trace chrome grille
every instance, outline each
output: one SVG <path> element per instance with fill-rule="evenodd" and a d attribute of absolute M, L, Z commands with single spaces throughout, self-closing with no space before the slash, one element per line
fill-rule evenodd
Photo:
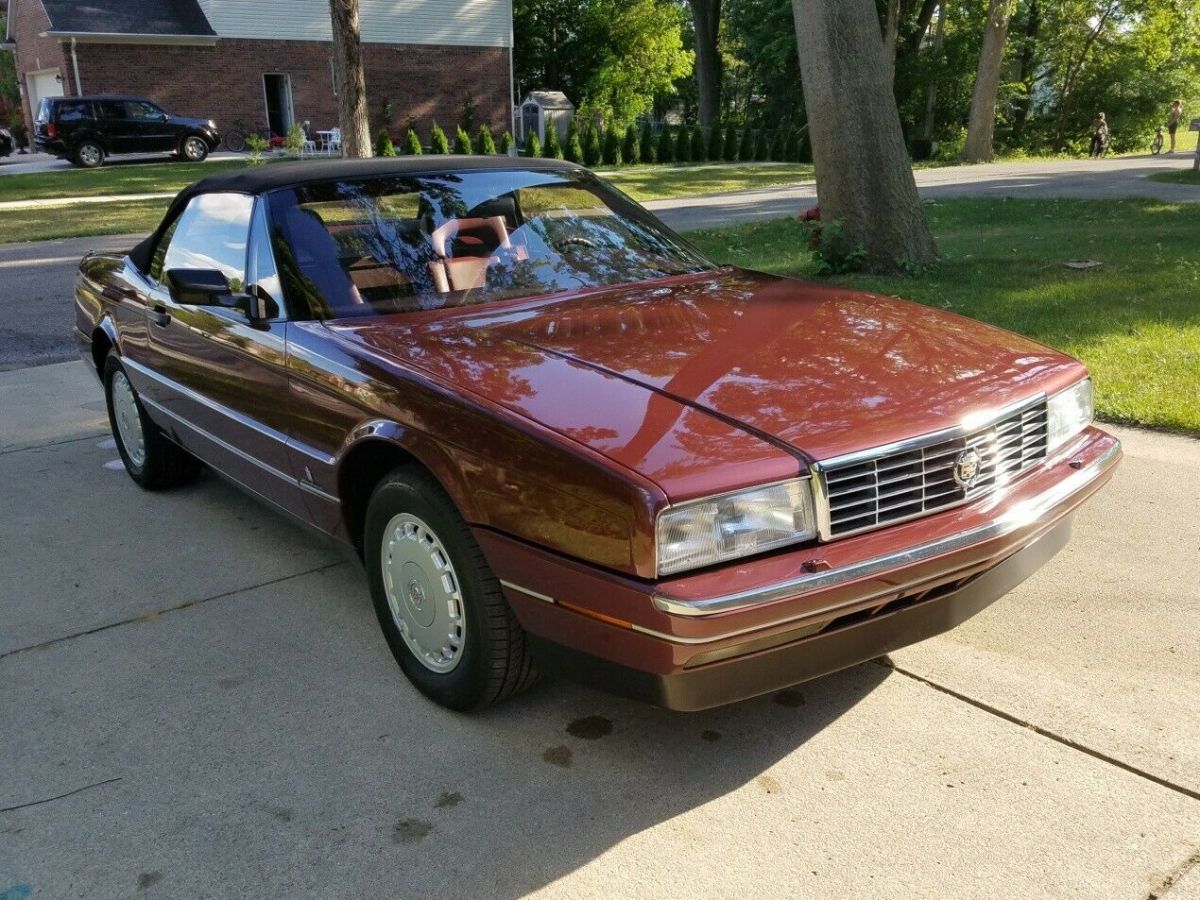
<path fill-rule="evenodd" d="M 826 506 L 821 536 L 827 539 L 852 534 L 928 514 L 982 497 L 1009 481 L 1036 460 L 1046 457 L 1048 432 L 1046 400 L 1042 399 L 1005 414 L 988 425 L 958 434 L 932 434 L 927 442 L 907 442 L 900 448 L 873 454 L 857 454 L 843 462 L 835 460 L 817 467 Z M 980 455 L 979 477 L 968 489 L 955 480 L 953 470 L 960 453 L 970 448 Z"/>

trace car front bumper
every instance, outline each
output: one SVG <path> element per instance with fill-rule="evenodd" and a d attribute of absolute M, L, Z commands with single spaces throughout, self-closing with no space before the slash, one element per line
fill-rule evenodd
<path fill-rule="evenodd" d="M 476 534 L 530 640 L 535 657 L 543 669 L 676 710 L 703 709 L 772 691 L 879 656 L 953 628 L 1014 588 L 1061 549 L 1069 539 L 1072 512 L 1111 477 L 1121 456 L 1119 441 L 1091 427 L 1041 467 L 1002 491 L 963 507 L 855 537 L 742 562 L 701 573 L 652 583 L 606 572 L 479 528 Z"/>

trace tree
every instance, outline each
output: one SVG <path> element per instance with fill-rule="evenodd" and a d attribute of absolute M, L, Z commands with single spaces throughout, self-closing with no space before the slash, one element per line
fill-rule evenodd
<path fill-rule="evenodd" d="M 830 249 L 849 255 L 861 249 L 862 266 L 874 272 L 894 272 L 935 263 L 937 248 L 924 216 L 902 136 L 896 101 L 889 86 L 874 0 L 792 0 L 804 95 L 814 159 L 818 198 L 823 222 L 840 221 L 840 247 Z"/>
<path fill-rule="evenodd" d="M 618 166 L 622 164 L 621 143 L 620 138 L 615 127 L 610 126 L 605 130 L 603 142 L 603 160 L 606 165 L 611 166 Z"/>
<path fill-rule="evenodd" d="M 446 155 L 450 153 L 450 148 L 448 139 L 445 133 L 435 121 L 432 125 L 430 137 L 430 154 Z"/>
<path fill-rule="evenodd" d="M 541 142 L 536 131 L 532 131 L 527 137 L 525 143 L 525 148 L 526 156 L 533 158 L 538 158 L 542 157 L 543 150 Z"/>
<path fill-rule="evenodd" d="M 362 58 L 359 0 L 330 0 L 333 43 L 333 68 L 339 108 L 339 122 L 342 135 L 342 155 L 346 158 L 367 158 L 371 156 L 371 142 L 367 108 L 366 81 Z"/>
<path fill-rule="evenodd" d="M 386 128 L 380 128 L 378 134 L 375 147 L 375 155 L 382 157 L 394 157 L 397 155 L 395 147 Z"/>
<path fill-rule="evenodd" d="M 597 70 L 585 86 L 585 106 L 618 121 L 630 120 L 650 111 L 656 97 L 673 95 L 676 91 L 675 81 L 690 73 L 693 62 L 693 52 L 684 49 L 682 29 L 684 21 L 682 10 L 669 0 L 591 0 L 595 8 L 607 10 L 607 46 Z"/>
<path fill-rule="evenodd" d="M 727 162 L 733 162 L 738 160 L 738 132 L 736 127 L 732 124 L 728 124 L 725 129 L 720 157 L 714 157 L 714 159 L 722 159 Z"/>
<path fill-rule="evenodd" d="M 755 148 L 756 144 L 754 131 L 751 128 L 747 127 L 742 130 L 740 141 L 738 145 L 738 158 L 743 161 L 753 161 L 755 158 Z"/>
<path fill-rule="evenodd" d="M 657 146 L 656 157 L 659 163 L 669 164 L 675 161 L 676 142 L 673 138 L 670 127 L 664 123 L 660 129 L 658 142 Z"/>
<path fill-rule="evenodd" d="M 552 122 L 547 122 L 545 130 L 546 137 L 542 152 L 544 158 L 558 159 L 560 160 L 564 158 L 564 154 L 561 145 L 556 124 Z"/>
<path fill-rule="evenodd" d="M 479 153 L 487 155 L 495 155 L 497 151 L 493 134 L 487 124 L 482 124 L 479 129 L 477 143 Z"/>
<path fill-rule="evenodd" d="M 460 125 L 456 130 L 454 145 L 454 154 L 459 155 L 472 155 L 474 150 L 469 133 Z"/>
<path fill-rule="evenodd" d="M 690 159 L 695 162 L 701 162 L 705 160 L 707 151 L 703 129 L 699 124 L 692 127 L 690 135 Z"/>
<path fill-rule="evenodd" d="M 512 133 L 510 131 L 506 130 L 502 136 L 499 149 L 500 155 L 509 155 L 515 143 Z"/>
<path fill-rule="evenodd" d="M 584 162 L 589 167 L 596 167 L 602 160 L 603 153 L 599 128 L 592 121 L 588 121 L 585 126 L 584 153 Z"/>
<path fill-rule="evenodd" d="M 675 154 L 675 161 L 683 163 L 691 161 L 691 143 L 690 132 L 687 127 L 680 127 L 677 131 L 674 144 Z"/>
<path fill-rule="evenodd" d="M 653 131 L 649 121 L 643 123 L 640 135 L 640 157 L 642 162 L 647 163 L 652 163 L 656 161 Z"/>
<path fill-rule="evenodd" d="M 967 162 L 989 162 L 995 154 L 993 145 L 996 114 L 997 95 L 1013 0 L 990 0 L 988 16 L 985 24 L 983 38 L 969 116 L 967 137 L 962 159 Z"/>
<path fill-rule="evenodd" d="M 406 131 L 404 153 L 407 155 L 423 155 L 423 148 L 419 136 L 414 128 L 410 127 Z"/>
<path fill-rule="evenodd" d="M 627 164 L 636 165 L 641 161 L 640 145 L 638 131 L 634 124 L 630 123 L 627 127 L 625 132 L 621 149 L 623 159 Z"/>
<path fill-rule="evenodd" d="M 700 123 L 704 126 L 710 126 L 719 121 L 721 114 L 722 62 L 720 54 L 719 41 L 721 18 L 721 0 L 690 0 L 695 42 L 695 72 Z"/>
<path fill-rule="evenodd" d="M 568 127 L 564 151 L 564 157 L 567 161 L 581 165 L 584 161 L 584 153 L 578 125 L 578 117 L 573 117 Z"/>
<path fill-rule="evenodd" d="M 717 162 L 723 158 L 723 137 L 722 130 L 719 123 L 715 123 L 709 128 L 705 151 L 702 159 Z"/>
<path fill-rule="evenodd" d="M 754 154 L 754 158 L 759 161 L 769 161 L 771 158 L 771 150 L 766 131 L 760 128 L 757 133 Z"/>

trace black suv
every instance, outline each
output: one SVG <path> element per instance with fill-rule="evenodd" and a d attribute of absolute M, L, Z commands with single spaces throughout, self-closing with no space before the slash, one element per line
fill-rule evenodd
<path fill-rule="evenodd" d="M 34 125 L 34 144 L 37 150 L 72 160 L 76 165 L 87 168 L 99 167 L 110 154 L 168 152 L 183 160 L 199 163 L 220 144 L 220 137 L 213 121 L 171 115 L 149 100 L 131 97 L 98 96 L 94 97 L 59 97 L 41 99 Z"/>

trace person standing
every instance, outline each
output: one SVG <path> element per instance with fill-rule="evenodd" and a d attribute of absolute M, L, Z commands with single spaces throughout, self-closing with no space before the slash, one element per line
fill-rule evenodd
<path fill-rule="evenodd" d="M 1176 146 L 1176 132 L 1182 118 L 1182 103 L 1180 99 L 1177 99 L 1172 102 L 1169 113 L 1167 125 L 1169 134 L 1170 144 L 1169 152 L 1175 152 Z"/>

